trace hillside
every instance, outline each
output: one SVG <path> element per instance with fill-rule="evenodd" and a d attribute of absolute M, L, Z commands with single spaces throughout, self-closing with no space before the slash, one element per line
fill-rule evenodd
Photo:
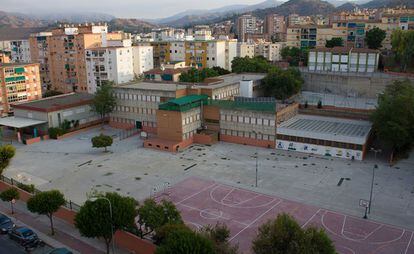
<path fill-rule="evenodd" d="M 0 11 L 0 27 L 13 28 L 26 28 L 37 27 L 41 27 L 49 25 L 49 22 L 43 21 L 37 19 L 31 18 L 23 14 L 15 13 L 11 13 Z"/>
<path fill-rule="evenodd" d="M 292 14 L 307 15 L 328 14 L 335 11 L 335 6 L 325 1 L 317 0 L 291 0 L 279 6 L 274 8 L 270 8 L 253 11 L 252 14 L 263 19 L 267 14 L 276 13 L 286 16 Z"/>
<path fill-rule="evenodd" d="M 112 31 L 121 30 L 131 33 L 135 33 L 150 32 L 152 28 L 156 28 L 157 26 L 148 22 L 137 19 L 127 19 L 115 18 L 108 22 L 109 29 Z"/>
<path fill-rule="evenodd" d="M 348 2 L 341 5 L 336 8 L 337 11 L 351 11 L 358 7 L 360 7 L 359 5 L 355 3 Z"/>
<path fill-rule="evenodd" d="M 410 8 L 414 8 L 414 1 L 412 0 L 373 0 L 369 2 L 361 5 L 362 8 L 375 8 L 390 7 L 394 7 L 402 5 L 404 5 Z"/>
<path fill-rule="evenodd" d="M 221 20 L 228 17 L 236 14 L 240 14 L 266 8 L 275 7 L 283 3 L 279 0 L 266 0 L 266 1 L 251 5 L 230 5 L 219 8 L 212 9 L 208 10 L 188 10 L 171 16 L 166 18 L 152 20 L 148 20 L 149 22 L 159 24 L 177 27 L 185 27 L 190 25 L 206 23 L 212 23 L 216 20 Z"/>

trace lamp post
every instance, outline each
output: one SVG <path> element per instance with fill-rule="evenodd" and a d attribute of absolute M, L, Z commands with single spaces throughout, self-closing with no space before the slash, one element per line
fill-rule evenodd
<path fill-rule="evenodd" d="M 372 179 L 371 184 L 370 195 L 368 207 L 368 214 L 370 214 L 371 208 L 372 199 L 373 189 L 375 174 L 375 170 L 378 169 L 378 165 L 376 164 L 375 164 L 372 170 Z M 372 147 L 371 146 L 370 151 L 374 153 L 375 162 L 377 158 L 377 153 L 381 153 L 383 151 L 380 149 L 376 149 Z"/>
<path fill-rule="evenodd" d="M 255 186 L 257 189 L 258 185 L 258 144 L 259 146 L 258 139 L 258 134 L 262 134 L 259 132 L 253 131 L 251 132 L 255 133 L 256 143 L 256 148 L 255 157 L 256 161 L 255 166 Z"/>
<path fill-rule="evenodd" d="M 113 214 L 112 205 L 109 199 L 105 197 L 99 196 L 95 196 L 88 199 L 93 202 L 94 202 L 99 199 L 102 199 L 107 201 L 109 205 L 110 217 L 111 221 L 110 226 L 111 226 L 112 244 L 112 253 L 114 254 L 115 252 L 115 244 L 113 228 Z"/>
<path fill-rule="evenodd" d="M 375 171 L 378 167 L 377 164 L 375 164 L 372 171 L 372 179 L 371 184 L 370 195 L 368 209 L 368 214 L 370 214 L 372 200 L 373 188 L 375 175 Z"/>

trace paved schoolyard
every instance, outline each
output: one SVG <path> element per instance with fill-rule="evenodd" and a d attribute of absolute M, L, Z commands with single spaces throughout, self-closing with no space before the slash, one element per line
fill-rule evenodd
<path fill-rule="evenodd" d="M 206 180 L 191 177 L 179 183 L 158 193 L 156 197 L 159 201 L 164 199 L 173 201 L 181 212 L 186 223 L 190 226 L 200 228 L 204 225 L 213 225 L 219 222 L 227 225 L 231 231 L 230 242 L 237 245 L 245 253 L 251 253 L 251 243 L 257 233 L 257 228 L 270 219 L 274 219 L 280 213 L 288 213 L 295 217 L 302 227 L 312 225 L 324 228 L 334 242 L 337 250 L 340 254 L 366 254 L 371 253 L 382 254 L 393 253 L 410 254 L 414 253 L 413 231 L 366 220 L 319 208 L 294 202 L 271 195 L 267 195 Z"/>
<path fill-rule="evenodd" d="M 115 191 L 141 200 L 164 188 L 192 176 L 218 181 L 228 185 L 290 200 L 357 217 L 363 217 L 364 208 L 359 207 L 359 200 L 369 198 L 373 164 L 378 163 L 380 167 L 376 171 L 372 209 L 369 219 L 414 230 L 414 155 L 392 167 L 384 163 L 368 159 L 362 162 L 316 156 L 286 151 L 258 148 L 259 160 L 258 188 L 255 188 L 255 160 L 253 156 L 257 148 L 223 142 L 212 146 L 194 145 L 183 153 L 173 154 L 142 148 L 142 140 L 137 136 L 115 142 L 108 153 L 91 147 L 90 138 L 100 133 L 100 127 L 59 141 L 55 140 L 45 141 L 28 146 L 19 146 L 17 153 L 5 175 L 29 183 L 33 183 L 41 190 L 56 188 L 62 190 L 68 198 L 80 204 L 87 199 L 87 194 L 96 191 Z M 119 131 L 105 126 L 105 133 L 116 136 Z"/>

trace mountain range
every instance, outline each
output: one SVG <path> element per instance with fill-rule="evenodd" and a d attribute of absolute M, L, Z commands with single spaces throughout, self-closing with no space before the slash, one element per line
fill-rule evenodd
<path fill-rule="evenodd" d="M 236 20 L 239 15 L 246 13 L 250 13 L 260 18 L 264 18 L 268 14 L 273 13 L 277 13 L 285 16 L 294 13 L 301 15 L 329 14 L 335 11 L 351 10 L 356 7 L 363 8 L 370 8 L 393 7 L 400 5 L 406 5 L 407 7 L 414 8 L 414 0 L 359 0 L 346 2 L 346 0 L 330 0 L 326 1 L 318 0 L 291 0 L 284 2 L 281 0 L 268 0 L 254 5 L 230 5 L 218 8 L 207 10 L 188 10 L 165 18 L 148 20 L 117 18 L 109 14 L 92 12 L 47 13 L 25 14 L 0 11 L 0 28 L 21 28 L 46 27 L 54 25 L 58 22 L 66 22 L 75 23 L 104 21 L 109 23 L 110 29 L 114 30 L 118 30 L 122 29 L 128 32 L 145 32 L 156 27 L 162 26 L 185 27 L 198 24 L 212 24 L 227 20 Z"/>

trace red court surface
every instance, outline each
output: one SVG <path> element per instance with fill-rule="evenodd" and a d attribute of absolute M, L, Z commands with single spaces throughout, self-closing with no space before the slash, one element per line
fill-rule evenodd
<path fill-rule="evenodd" d="M 212 181 L 191 177 L 159 193 L 157 199 L 165 199 L 173 201 L 181 212 L 184 220 L 188 225 L 197 228 L 210 224 L 214 225 L 218 222 L 225 223 L 231 231 L 231 242 L 239 244 L 239 249 L 244 253 L 251 253 L 251 241 L 256 235 L 258 226 L 270 219 L 276 218 L 277 214 L 284 212 L 294 216 L 303 227 L 314 225 L 324 228 L 334 242 L 338 253 L 343 254 L 414 254 L 414 248 L 413 231 L 403 229 L 346 215 L 268 195 L 258 193 L 248 190 L 229 186 Z"/>

